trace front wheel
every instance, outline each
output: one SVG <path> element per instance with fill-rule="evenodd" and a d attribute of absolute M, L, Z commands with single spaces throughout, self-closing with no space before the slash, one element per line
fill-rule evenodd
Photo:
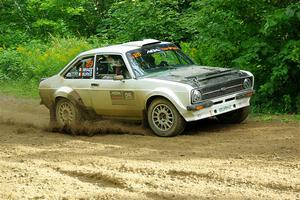
<path fill-rule="evenodd" d="M 153 100 L 148 109 L 147 116 L 149 125 L 156 135 L 163 137 L 166 137 L 175 136 L 183 132 L 183 131 L 185 127 L 186 123 L 182 116 L 179 113 L 173 104 L 167 100 L 162 98 L 158 98 L 158 99 Z"/>
<path fill-rule="evenodd" d="M 222 123 L 240 123 L 244 121 L 248 116 L 250 112 L 250 106 L 248 106 L 230 112 L 219 115 L 216 116 L 217 120 Z"/>

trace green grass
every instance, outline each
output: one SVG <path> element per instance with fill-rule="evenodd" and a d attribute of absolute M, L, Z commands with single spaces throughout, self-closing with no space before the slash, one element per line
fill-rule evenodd
<path fill-rule="evenodd" d="M 38 83 L 34 81 L 26 81 L 20 80 L 22 81 L 1 81 L 0 84 L 0 93 L 1 93 L 5 95 L 9 95 L 19 97 L 26 97 L 30 98 L 37 99 L 39 98 L 38 87 Z"/>
<path fill-rule="evenodd" d="M 253 113 L 250 115 L 250 119 L 257 121 L 270 122 L 275 122 L 273 121 L 282 122 L 287 122 L 285 123 L 292 122 L 299 122 L 300 120 L 300 115 L 298 114 L 267 114 L 257 113 Z"/>

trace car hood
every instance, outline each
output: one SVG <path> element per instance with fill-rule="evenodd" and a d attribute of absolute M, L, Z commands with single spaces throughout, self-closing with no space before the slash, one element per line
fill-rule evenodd
<path fill-rule="evenodd" d="M 171 69 L 161 72 L 153 74 L 146 76 L 148 78 L 153 78 L 163 80 L 173 81 L 188 84 L 195 88 L 199 88 L 204 86 L 207 85 L 212 85 L 228 81 L 228 80 L 237 79 L 243 77 L 248 76 L 247 74 L 238 70 L 226 68 L 212 67 L 205 66 L 191 65 L 192 66 L 184 67 L 180 67 Z"/>

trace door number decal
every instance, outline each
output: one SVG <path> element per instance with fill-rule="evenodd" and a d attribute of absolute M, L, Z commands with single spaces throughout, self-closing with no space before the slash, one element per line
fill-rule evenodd
<path fill-rule="evenodd" d="M 135 96 L 134 98 L 134 93 L 131 91 L 110 91 L 111 100 L 134 100 Z"/>

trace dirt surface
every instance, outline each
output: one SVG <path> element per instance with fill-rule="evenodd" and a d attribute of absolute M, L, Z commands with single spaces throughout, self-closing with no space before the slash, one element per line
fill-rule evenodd
<path fill-rule="evenodd" d="M 100 122 L 96 124 L 100 133 L 92 137 L 82 136 L 75 136 L 47 131 L 48 117 L 48 110 L 34 100 L 26 100 L 0 96 L 0 199 L 300 199 L 300 123 L 291 122 L 287 123 L 279 122 L 261 122 L 250 119 L 240 125 L 220 125 L 213 121 L 206 121 L 190 124 L 184 134 L 173 138 L 160 138 L 153 135 L 139 125 L 108 121 Z"/>

